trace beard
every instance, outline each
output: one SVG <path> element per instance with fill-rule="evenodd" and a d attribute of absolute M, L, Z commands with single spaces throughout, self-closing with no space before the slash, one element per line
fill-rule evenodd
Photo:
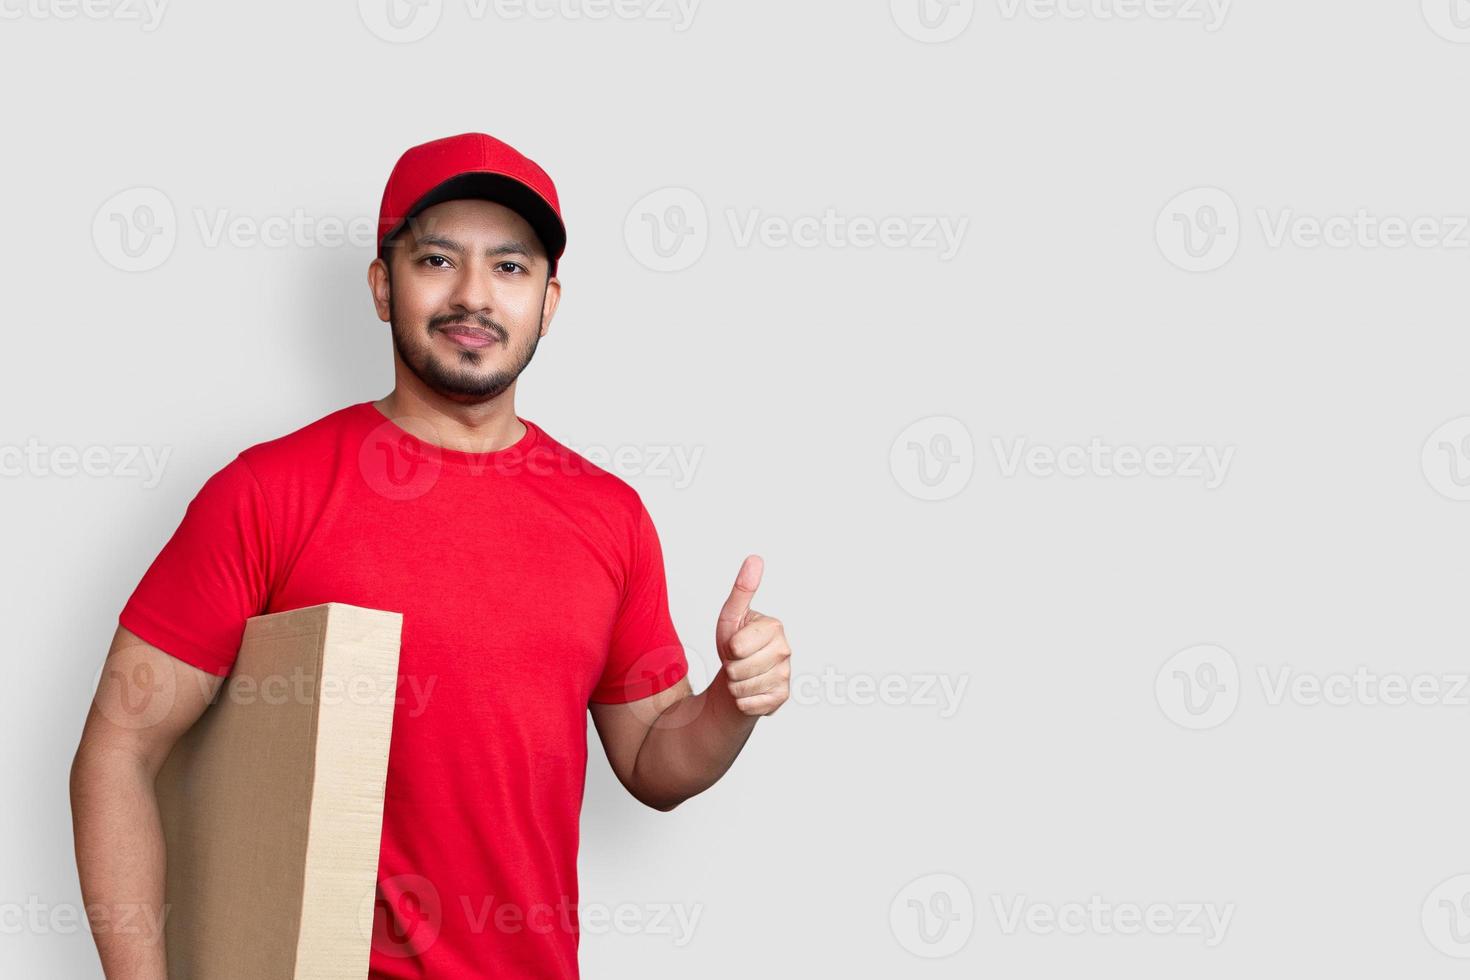
<path fill-rule="evenodd" d="M 544 315 L 538 316 L 538 321 L 528 340 L 513 349 L 507 345 L 509 334 L 502 325 L 481 315 L 444 314 L 432 317 L 416 330 L 403 323 L 390 296 L 390 325 L 393 344 L 401 360 L 425 386 L 445 398 L 462 403 L 477 403 L 495 398 L 508 389 L 529 364 L 537 347 Z M 438 354 L 432 345 L 432 333 L 440 327 L 463 322 L 489 331 L 501 339 L 481 349 L 462 349 L 448 359 Z M 501 369 L 489 370 L 486 366 L 500 347 L 506 347 L 509 362 Z"/>

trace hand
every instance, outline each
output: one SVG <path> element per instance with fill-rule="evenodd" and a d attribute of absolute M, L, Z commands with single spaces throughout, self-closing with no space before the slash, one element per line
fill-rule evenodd
<path fill-rule="evenodd" d="M 716 627 L 716 649 L 722 662 L 722 674 L 739 710 L 746 715 L 759 716 L 773 714 L 789 698 L 790 652 L 781 621 L 750 609 L 750 603 L 761 580 L 764 560 L 752 554 L 743 563 L 730 593 L 719 614 Z"/>

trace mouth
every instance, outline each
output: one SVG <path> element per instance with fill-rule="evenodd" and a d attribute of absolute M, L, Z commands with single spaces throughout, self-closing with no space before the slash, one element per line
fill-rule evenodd
<path fill-rule="evenodd" d="M 493 332 L 480 328 L 462 325 L 452 325 L 447 327 L 437 328 L 451 340 L 464 347 L 471 348 L 481 348 L 498 342 L 498 338 Z"/>

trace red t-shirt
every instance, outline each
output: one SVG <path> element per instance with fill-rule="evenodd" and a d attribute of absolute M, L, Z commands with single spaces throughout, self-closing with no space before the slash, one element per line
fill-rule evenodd
<path fill-rule="evenodd" d="M 365 402 L 340 409 L 290 434 L 248 448 L 207 480 L 120 613 L 120 624 L 172 656 L 218 675 L 229 674 L 248 617 L 333 601 L 404 614 L 381 840 L 370 978 L 577 977 L 576 864 L 586 761 L 588 703 L 638 700 L 672 685 L 687 673 L 685 653 L 670 618 L 661 549 L 654 526 L 636 490 L 521 419 L 527 431 L 515 445 L 484 455 L 444 449 L 418 437 Z"/>

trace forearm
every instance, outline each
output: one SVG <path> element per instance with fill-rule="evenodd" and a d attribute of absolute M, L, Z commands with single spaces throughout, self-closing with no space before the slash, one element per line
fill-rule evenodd
<path fill-rule="evenodd" d="M 71 798 L 76 857 L 84 904 L 105 976 L 110 980 L 167 980 L 164 932 L 165 850 L 153 779 L 142 762 L 111 753 L 91 752 L 84 748 L 78 754 L 71 769 Z"/>
<path fill-rule="evenodd" d="M 684 698 L 664 710 L 649 730 L 639 750 L 634 766 L 631 790 L 638 799 L 656 809 L 669 810 L 717 782 L 731 766 L 746 742 L 758 719 L 739 710 L 722 675 L 717 675 L 705 692 Z"/>

